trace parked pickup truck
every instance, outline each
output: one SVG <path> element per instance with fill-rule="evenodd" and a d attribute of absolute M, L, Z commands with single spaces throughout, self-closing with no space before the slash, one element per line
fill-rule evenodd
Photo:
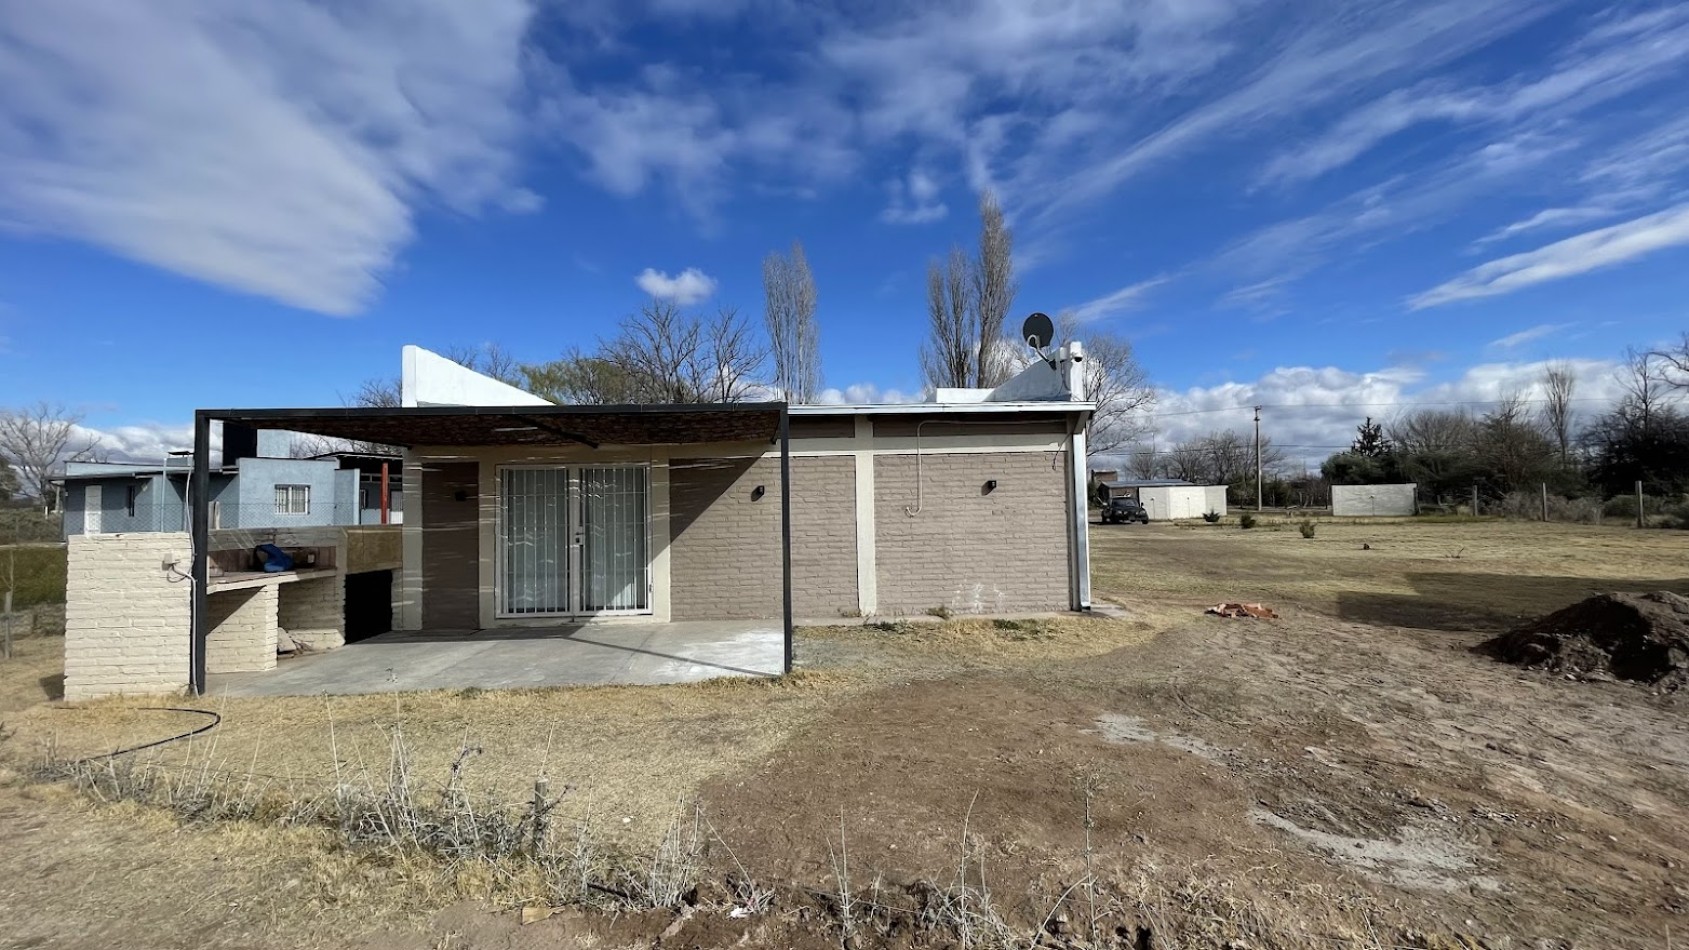
<path fill-rule="evenodd" d="M 1138 501 L 1128 498 L 1114 498 L 1102 507 L 1101 521 L 1105 524 L 1138 522 L 1146 524 L 1150 521 L 1147 511 Z"/>

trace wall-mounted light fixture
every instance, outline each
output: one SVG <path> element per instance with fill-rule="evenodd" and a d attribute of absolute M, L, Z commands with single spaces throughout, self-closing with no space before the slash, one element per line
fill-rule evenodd
<path fill-rule="evenodd" d="M 998 480 L 992 479 L 987 481 L 983 484 L 981 494 L 984 495 L 988 495 L 995 491 L 998 486 Z"/>
<path fill-rule="evenodd" d="M 751 495 L 752 501 L 757 501 L 762 499 L 766 493 L 766 486 L 762 485 L 758 485 L 753 490 Z"/>

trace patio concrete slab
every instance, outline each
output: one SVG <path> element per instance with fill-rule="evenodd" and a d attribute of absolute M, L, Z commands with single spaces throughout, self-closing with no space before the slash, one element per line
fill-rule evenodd
<path fill-rule="evenodd" d="M 783 635 L 778 623 L 726 622 L 624 623 L 618 622 L 536 629 L 385 634 L 326 653 L 283 659 L 274 671 L 209 676 L 207 694 L 240 697 L 261 696 L 334 695 L 463 688 L 504 689 L 586 685 L 683 683 L 727 676 L 778 676 L 783 664 Z"/>

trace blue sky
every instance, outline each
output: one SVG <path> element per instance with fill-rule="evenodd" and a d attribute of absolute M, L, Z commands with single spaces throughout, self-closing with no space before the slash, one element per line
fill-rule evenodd
<path fill-rule="evenodd" d="M 1015 228 L 1021 288 L 1015 312 L 1068 310 L 1132 338 L 1161 393 L 1162 437 L 1248 420 L 1209 410 L 1261 401 L 1275 406 L 1281 441 L 1318 447 L 1342 439 L 1355 416 L 1415 401 L 1477 401 L 1529 386 L 1544 359 L 1574 359 L 1590 406 L 1611 391 L 1611 362 L 1625 346 L 1675 338 L 1689 320 L 1689 6 L 1679 3 L 1181 0 L 802 4 L 785 0 L 530 0 L 112 4 L 102 0 L 0 0 L 0 406 L 42 398 L 79 406 L 118 449 L 144 455 L 181 439 L 194 406 L 332 404 L 364 378 L 396 371 L 399 345 L 503 344 L 524 359 L 544 359 L 606 331 L 653 290 L 761 316 L 760 258 L 801 239 L 818 281 L 826 383 L 857 399 L 916 393 L 927 260 L 973 238 L 978 190 L 998 192 Z"/>

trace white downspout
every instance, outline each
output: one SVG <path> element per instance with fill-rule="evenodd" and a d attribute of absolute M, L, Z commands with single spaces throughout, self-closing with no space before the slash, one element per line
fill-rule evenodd
<path fill-rule="evenodd" d="M 1089 523 L 1088 470 L 1086 430 L 1089 420 L 1088 416 L 1075 415 L 1070 423 L 1068 454 L 1071 507 L 1070 538 L 1070 583 L 1071 609 L 1088 612 L 1091 608 L 1091 579 L 1088 534 Z M 1083 403 L 1087 398 L 1082 344 L 1076 340 L 1064 348 L 1063 363 L 1070 400 Z"/>

